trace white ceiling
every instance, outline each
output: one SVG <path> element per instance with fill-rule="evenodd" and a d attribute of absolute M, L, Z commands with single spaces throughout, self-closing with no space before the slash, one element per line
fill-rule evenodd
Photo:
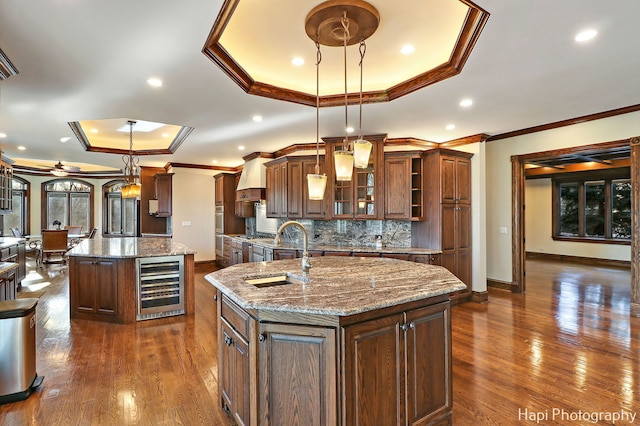
<path fill-rule="evenodd" d="M 270 152 L 294 144 L 315 142 L 315 109 L 306 106 L 248 95 L 200 52 L 223 2 L 206 0 L 173 1 L 131 0 L 92 1 L 88 0 L 1 0 L 0 5 L 0 47 L 20 72 L 0 83 L 0 133 L 7 133 L 0 143 L 6 157 L 88 163 L 109 167 L 122 167 L 120 155 L 86 152 L 72 134 L 67 122 L 124 117 L 191 127 L 195 129 L 174 154 L 141 157 L 142 165 L 161 166 L 169 162 L 209 165 L 216 159 L 219 166 L 238 166 L 250 152 Z M 500 0 L 479 0 L 475 2 L 491 15 L 461 74 L 388 103 L 364 105 L 364 134 L 386 133 L 391 137 L 412 137 L 439 142 L 481 133 L 497 134 L 640 103 L 640 48 L 637 19 L 640 14 L 640 0 L 562 0 L 510 1 Z M 320 136 L 340 136 L 344 133 L 344 108 L 321 109 Z M 589 43 L 577 44 L 572 38 L 584 28 L 595 28 L 599 35 Z M 149 87 L 145 80 L 155 76 L 165 81 L 162 88 Z M 472 98 L 475 104 L 466 109 L 457 105 L 462 98 Z M 352 106 L 349 121 L 357 128 L 357 108 Z M 303 26 L 304 18 L 291 18 L 291 25 Z M 251 121 L 255 114 L 263 115 L 263 122 Z M 67 135 L 73 138 L 64 144 L 58 140 Z M 455 130 L 444 130 L 450 122 L 455 124 Z M 309 1 L 309 10 L 320 1 Z"/>

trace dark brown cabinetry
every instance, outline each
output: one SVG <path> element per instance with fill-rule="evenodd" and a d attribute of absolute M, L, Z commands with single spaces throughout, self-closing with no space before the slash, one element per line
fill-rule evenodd
<path fill-rule="evenodd" d="M 325 165 L 327 173 L 327 190 L 326 197 L 328 201 L 327 206 L 332 206 L 327 213 L 328 218 L 335 219 L 384 219 L 384 188 L 385 184 L 383 168 L 384 156 L 384 141 L 387 137 L 378 135 L 367 139 L 373 144 L 368 167 L 364 169 L 354 168 L 351 181 L 336 181 L 336 175 L 333 161 L 327 161 Z M 325 139 L 325 157 L 332 159 L 335 151 L 342 149 L 343 144 L 341 138 L 335 139 Z"/>
<path fill-rule="evenodd" d="M 306 423 L 312 419 L 319 425 L 338 425 L 338 418 L 336 394 L 337 385 L 336 370 L 336 330 L 331 328 L 286 324 L 261 323 L 258 346 L 260 371 L 259 376 L 259 401 L 260 425 L 290 425 Z"/>
<path fill-rule="evenodd" d="M 409 220 L 424 220 L 422 184 L 422 160 L 419 152 L 393 152 L 385 154 L 385 195 L 384 200 L 385 204 L 384 219 Z"/>
<path fill-rule="evenodd" d="M 346 343 L 344 372 L 346 411 L 346 424 L 396 424 L 421 425 L 444 420 L 450 416 L 452 392 L 451 387 L 451 359 L 449 303 L 445 302 L 436 305 L 371 320 L 344 328 L 344 334 Z"/>
<path fill-rule="evenodd" d="M 251 425 L 250 402 L 250 367 L 248 334 L 249 316 L 224 296 L 218 293 L 218 297 L 221 301 L 220 307 L 219 330 L 220 341 L 218 351 L 219 367 L 219 394 L 221 401 L 221 406 L 238 425 Z"/>
<path fill-rule="evenodd" d="M 325 219 L 325 200 L 309 200 L 306 175 L 315 173 L 316 156 L 297 156 L 295 157 L 283 157 L 265 164 L 267 170 L 266 175 L 267 186 L 266 195 L 268 217 L 275 217 L 295 219 Z M 320 173 L 324 173 L 324 158 L 319 161 Z"/>
<path fill-rule="evenodd" d="M 17 298 L 17 288 L 18 284 L 16 278 L 17 272 L 17 268 L 15 267 L 0 274 L 0 302 L 8 300 L 13 300 Z"/>
<path fill-rule="evenodd" d="M 154 175 L 155 187 L 155 197 L 158 202 L 158 210 L 153 214 L 157 217 L 170 217 L 172 214 L 172 179 L 173 173 L 161 173 Z"/>
<path fill-rule="evenodd" d="M 312 419 L 316 425 L 396 424 L 419 425 L 450 424 L 452 394 L 451 379 L 451 351 L 450 306 L 446 295 L 345 317 L 300 314 L 285 312 L 254 312 L 257 317 L 251 315 L 218 291 L 218 377 L 220 405 L 237 424 L 283 425 L 305 423 Z"/>
<path fill-rule="evenodd" d="M 236 191 L 235 208 L 235 215 L 243 218 L 255 216 L 255 202 L 260 200 L 265 199 L 265 190 L 262 188 L 250 188 Z"/>
<path fill-rule="evenodd" d="M 74 274 L 70 276 L 70 296 L 71 318 L 93 319 L 97 316 L 106 318 L 101 321 L 122 322 L 122 308 L 120 300 L 122 296 L 122 287 L 119 283 L 118 265 L 120 261 L 113 259 L 107 259 L 76 257 L 72 257 L 68 260 L 73 264 L 69 267 L 74 269 Z"/>
<path fill-rule="evenodd" d="M 12 186 L 13 170 L 11 164 L 4 161 L 0 161 L 0 214 L 7 214 L 12 212 L 12 203 L 13 199 L 12 194 Z"/>
<path fill-rule="evenodd" d="M 412 223 L 412 246 L 436 249 L 442 251 L 441 264 L 448 269 L 467 285 L 467 290 L 459 292 L 457 296 L 468 296 L 471 291 L 472 272 L 471 261 L 471 158 L 474 154 L 445 149 L 434 149 L 423 153 L 422 175 L 423 191 L 423 203 L 426 209 L 426 221 Z"/>

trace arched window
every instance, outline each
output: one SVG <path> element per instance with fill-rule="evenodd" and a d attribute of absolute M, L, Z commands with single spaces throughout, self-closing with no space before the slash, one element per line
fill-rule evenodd
<path fill-rule="evenodd" d="M 29 192 L 30 186 L 29 182 L 19 177 L 14 175 L 12 179 L 12 212 L 2 216 L 3 224 L 3 236 L 13 236 L 11 229 L 14 227 L 20 229 L 21 235 L 25 235 L 29 234 Z"/>
<path fill-rule="evenodd" d="M 126 183 L 122 180 L 115 180 L 107 183 L 103 185 L 103 219 L 104 229 L 103 233 L 106 235 L 118 235 L 137 236 L 137 200 L 134 198 L 122 198 L 121 193 L 122 186 Z"/>
<path fill-rule="evenodd" d="M 56 221 L 60 222 L 60 227 L 68 226 L 82 226 L 82 232 L 89 232 L 93 227 L 93 185 L 83 181 L 75 179 L 58 179 L 42 183 L 42 229 L 50 229 L 56 227 L 52 224 Z"/>

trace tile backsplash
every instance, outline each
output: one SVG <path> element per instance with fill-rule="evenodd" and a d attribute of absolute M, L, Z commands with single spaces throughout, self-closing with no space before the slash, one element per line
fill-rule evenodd
<path fill-rule="evenodd" d="M 379 220 L 332 220 L 328 221 L 298 220 L 306 228 L 310 238 L 310 242 L 317 244 L 359 246 L 375 246 L 375 235 L 382 235 L 383 244 L 387 247 L 411 247 L 411 221 Z M 299 230 L 293 226 L 285 229 L 283 237 L 302 244 L 302 237 Z M 255 218 L 246 218 L 246 234 L 272 237 L 275 235 L 257 234 L 255 228 Z M 278 219 L 278 225 L 284 223 L 286 219 Z"/>

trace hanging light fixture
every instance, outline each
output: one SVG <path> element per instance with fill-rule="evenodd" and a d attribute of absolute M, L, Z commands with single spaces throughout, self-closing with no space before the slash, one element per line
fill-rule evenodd
<path fill-rule="evenodd" d="M 315 174 L 307 174 L 308 194 L 310 200 L 323 200 L 326 186 L 327 178 L 326 174 L 320 174 L 319 159 L 319 67 L 321 60 L 320 43 L 316 40 L 317 55 L 316 68 L 316 155 Z"/>
<path fill-rule="evenodd" d="M 370 4 L 363 0 L 328 0 L 318 5 L 309 12 L 305 21 L 305 29 L 309 38 L 327 46 L 343 46 L 344 56 L 344 71 L 345 131 L 348 126 L 348 98 L 347 75 L 347 46 L 357 43 L 361 43 L 375 32 L 379 24 L 380 17 L 377 9 Z M 334 156 L 335 173 L 337 181 L 350 181 L 352 177 L 354 164 L 354 152 L 350 151 L 348 137 L 345 132 L 342 149 L 335 151 Z M 362 140 L 362 64 L 365 48 L 361 47 L 360 120 L 360 136 L 354 144 L 354 149 L 358 158 L 356 167 L 368 168 L 368 159 L 372 143 Z"/>
<path fill-rule="evenodd" d="M 337 181 L 351 181 L 352 177 L 354 162 L 353 154 L 349 149 L 349 145 L 347 133 L 346 133 L 348 125 L 348 100 L 347 77 L 347 44 L 350 38 L 349 26 L 349 22 L 346 9 L 343 13 L 342 23 L 343 31 L 344 79 L 345 121 L 345 137 L 343 141 L 343 145 L 342 150 L 338 150 L 334 152 L 334 159 Z"/>
<path fill-rule="evenodd" d="M 121 194 L 122 198 L 139 198 L 141 191 L 141 186 L 138 182 L 138 168 L 139 158 L 133 155 L 133 127 L 136 123 L 136 121 L 130 120 L 126 122 L 129 126 L 129 151 L 128 155 L 123 155 L 125 183 L 121 189 Z"/>
<path fill-rule="evenodd" d="M 366 169 L 369 164 L 369 158 L 373 144 L 363 138 L 362 129 L 362 114 L 363 92 L 363 63 L 366 50 L 366 45 L 364 40 L 361 40 L 359 45 L 360 61 L 359 65 L 360 67 L 360 82 L 359 105 L 359 137 L 354 143 L 353 147 L 354 149 L 354 167 L 362 169 Z"/>

